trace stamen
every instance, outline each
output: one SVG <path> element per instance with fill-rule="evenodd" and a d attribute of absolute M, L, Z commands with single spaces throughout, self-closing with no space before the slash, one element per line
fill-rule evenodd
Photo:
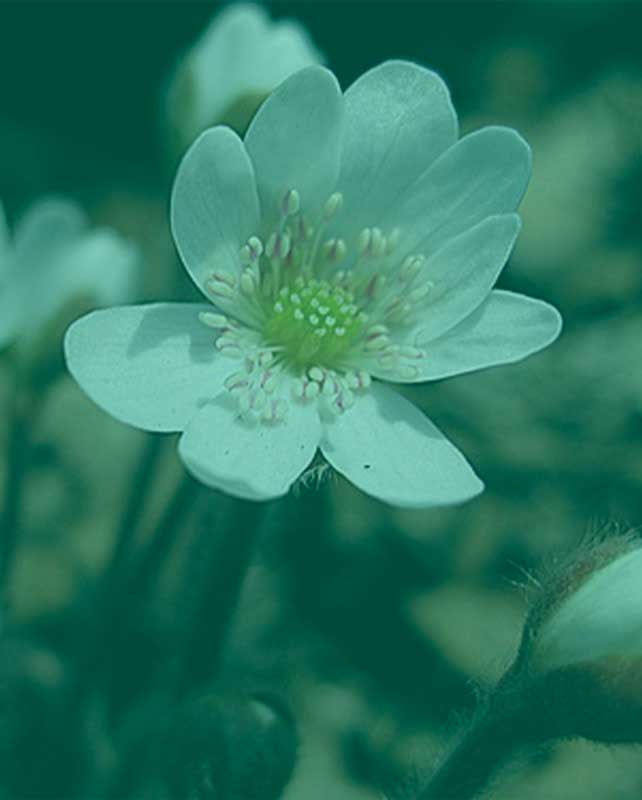
<path fill-rule="evenodd" d="M 281 212 L 284 217 L 288 217 L 292 216 L 298 212 L 300 208 L 300 195 L 296 189 L 290 189 L 285 194 L 281 204 Z"/>
<path fill-rule="evenodd" d="M 343 195 L 339 192 L 335 192 L 329 196 L 324 206 L 323 217 L 325 221 L 329 220 L 339 211 L 343 204 Z"/>
<path fill-rule="evenodd" d="M 208 327 L 215 329 L 221 329 L 231 327 L 231 322 L 223 315 L 207 311 L 205 312 L 199 312 L 198 317 L 201 322 Z"/>

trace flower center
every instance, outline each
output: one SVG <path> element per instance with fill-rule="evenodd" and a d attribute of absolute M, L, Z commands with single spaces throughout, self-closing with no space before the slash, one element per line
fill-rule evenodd
<path fill-rule="evenodd" d="M 342 359 L 356 342 L 363 330 L 366 319 L 364 314 L 359 312 L 353 293 L 339 286 L 332 286 L 327 280 L 305 279 L 299 275 L 291 286 L 284 286 L 279 290 L 277 298 L 269 310 L 264 329 L 265 342 L 281 352 L 284 360 L 298 371 L 303 370 L 311 365 L 336 368 L 341 366 Z"/>
<path fill-rule="evenodd" d="M 298 191 L 288 190 L 280 202 L 278 223 L 264 239 L 252 235 L 240 249 L 241 271 L 236 274 L 220 269 L 212 272 L 205 289 L 221 313 L 201 312 L 200 321 L 218 331 L 216 346 L 222 354 L 237 360 L 242 369 L 230 375 L 225 387 L 238 397 L 242 415 L 270 422 L 280 420 L 287 412 L 289 399 L 298 402 L 314 401 L 331 413 L 344 413 L 355 401 L 355 393 L 368 390 L 372 373 L 393 380 L 412 380 L 418 373 L 418 362 L 427 356 L 422 349 L 403 343 L 405 330 L 414 322 L 433 286 L 425 277 L 423 255 L 398 256 L 399 230 L 386 234 L 376 227 L 362 229 L 352 241 L 328 235 L 328 226 L 343 204 L 342 194 L 334 192 L 312 218 L 302 216 Z"/>

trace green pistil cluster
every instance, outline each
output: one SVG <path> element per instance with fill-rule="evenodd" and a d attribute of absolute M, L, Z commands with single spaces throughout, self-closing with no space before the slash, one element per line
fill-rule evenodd
<path fill-rule="evenodd" d="M 266 342 L 278 349 L 285 362 L 296 369 L 304 370 L 313 366 L 332 368 L 341 367 L 347 353 L 362 333 L 367 318 L 356 306 L 352 292 L 324 281 L 299 277 L 291 286 L 285 286 L 280 289 L 276 299 L 268 310 L 264 333 Z"/>

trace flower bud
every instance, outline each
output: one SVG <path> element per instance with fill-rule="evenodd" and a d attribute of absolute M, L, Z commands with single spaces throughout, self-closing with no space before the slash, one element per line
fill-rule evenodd
<path fill-rule="evenodd" d="M 293 718 L 277 699 L 261 695 L 245 697 L 211 694 L 185 703 L 175 715 L 166 739 L 164 773 L 172 800 L 278 800 L 290 778 L 296 761 L 297 737 Z"/>
<path fill-rule="evenodd" d="M 516 664 L 528 678 L 528 707 L 534 729 L 542 739 L 577 736 L 600 742 L 642 742 L 642 547 L 629 536 L 615 536 L 579 553 L 576 558 L 544 583 L 527 621 L 521 652 Z"/>
<path fill-rule="evenodd" d="M 536 605 L 530 619 L 532 643 L 529 660 L 532 668 L 539 672 L 547 671 L 582 662 L 594 662 L 607 657 L 642 658 L 642 548 L 634 546 L 629 539 L 616 537 L 601 544 L 582 555 L 554 582 L 553 591 L 543 591 L 544 607 Z"/>
<path fill-rule="evenodd" d="M 243 134 L 256 110 L 267 95 L 291 74 L 305 67 L 321 62 L 322 58 L 302 26 L 290 20 L 272 22 L 261 7 L 250 4 L 236 4 L 216 15 L 201 37 L 181 60 L 169 84 L 166 101 L 167 122 L 175 150 L 180 153 L 205 129 L 215 124 L 226 124 Z"/>
<path fill-rule="evenodd" d="M 2 796 L 28 798 L 71 797 L 80 773 L 87 766 L 89 753 L 86 743 L 69 724 L 69 677 L 63 664 L 55 653 L 43 646 L 27 640 L 10 638 L 4 631 L 0 652 L 0 768 L 2 776 Z"/>

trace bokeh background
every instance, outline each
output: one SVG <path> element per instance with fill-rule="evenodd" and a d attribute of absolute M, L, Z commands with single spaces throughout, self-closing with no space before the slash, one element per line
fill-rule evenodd
<path fill-rule="evenodd" d="M 495 681 L 515 653 L 525 609 L 522 586 L 528 574 L 578 543 L 587 532 L 612 522 L 634 527 L 642 524 L 642 4 L 632 2 L 361 2 L 269 3 L 271 15 L 302 21 L 344 87 L 368 68 L 388 58 L 408 58 L 439 71 L 451 89 L 464 132 L 492 122 L 516 127 L 534 150 L 534 176 L 522 208 L 523 232 L 499 285 L 546 299 L 561 308 L 566 327 L 558 344 L 520 365 L 415 388 L 407 392 L 462 449 L 487 483 L 484 495 L 461 508 L 420 512 L 395 511 L 365 497 L 336 477 L 272 506 L 243 594 L 224 657 L 224 685 L 243 689 L 270 688 L 286 696 L 298 721 L 302 745 L 287 800 L 376 800 L 381 794 L 409 798 L 453 731 L 457 717 L 473 707 L 478 688 Z M 13 645 L 0 659 L 0 678 L 11 698 L 0 715 L 1 797 L 65 797 L 71 765 L 98 758 L 105 772 L 129 765 L 113 797 L 161 797 L 133 742 L 143 741 L 160 713 L 148 693 L 151 677 L 177 654 L 198 598 L 222 569 L 217 541 L 229 527 L 242 526 L 230 501 L 203 488 L 182 513 L 157 581 L 144 597 L 132 594 L 110 645 L 120 654 L 110 672 L 117 721 L 93 726 L 77 752 L 42 760 L 38 778 L 24 776 L 34 752 L 51 744 L 38 721 L 51 711 L 82 642 L 77 623 L 110 548 L 138 459 L 150 439 L 103 416 L 67 378 L 58 382 L 37 422 L 25 499 L 24 534 L 12 581 Z M 173 166 L 167 158 L 162 127 L 162 89 L 181 54 L 200 34 L 218 6 L 203 2 L 5 2 L 0 2 L 0 194 L 11 223 L 43 192 L 70 193 L 87 207 L 93 219 L 140 243 L 145 257 L 141 300 L 194 296 L 172 250 L 166 214 Z M 496 800 L 633 799 L 642 794 L 642 757 L 636 749 L 604 749 L 578 742 L 558 745 L 514 767 L 492 790 Z M 151 538 L 181 474 L 172 437 L 166 437 L 141 536 Z M 0 372 L 0 407 L 9 400 L 8 370 Z M 8 439 L 0 423 L 0 446 Z"/>

